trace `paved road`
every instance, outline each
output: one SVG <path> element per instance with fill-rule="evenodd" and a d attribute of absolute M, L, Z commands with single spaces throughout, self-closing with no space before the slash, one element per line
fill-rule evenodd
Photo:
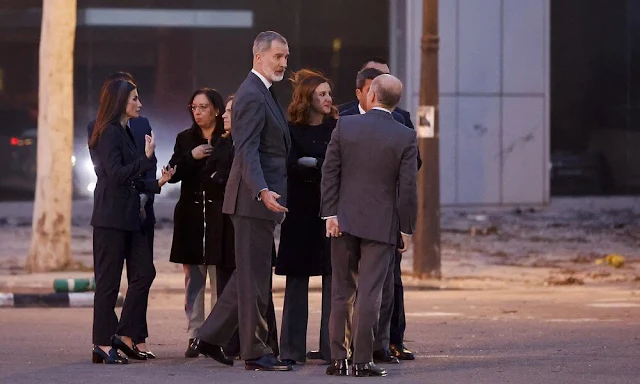
<path fill-rule="evenodd" d="M 524 288 L 489 290 L 407 291 L 408 344 L 417 354 L 418 360 L 387 367 L 390 372 L 388 378 L 371 380 L 407 383 L 637 383 L 640 371 L 640 286 Z M 187 338 L 181 296 L 174 293 L 153 292 L 149 313 L 152 346 L 159 358 L 149 362 L 133 362 L 127 366 L 105 366 L 90 364 L 91 309 L 0 309 L 0 383 L 190 383 L 323 383 L 346 383 L 356 379 L 327 377 L 324 373 L 325 366 L 313 363 L 297 367 L 295 372 L 278 373 L 245 371 L 239 362 L 233 367 L 224 367 L 207 358 L 187 359 L 182 357 Z M 308 347 L 317 345 L 320 294 L 312 293 Z M 282 306 L 282 296 L 277 294 L 276 307 Z"/>

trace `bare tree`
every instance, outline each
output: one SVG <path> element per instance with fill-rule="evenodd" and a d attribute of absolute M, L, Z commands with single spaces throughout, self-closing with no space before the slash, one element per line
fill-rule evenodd
<path fill-rule="evenodd" d="M 59 270 L 69 267 L 72 261 L 70 245 L 71 241 L 72 169 L 71 159 L 73 148 L 73 56 L 75 40 L 77 0 L 45 0 L 43 4 L 41 37 L 39 51 L 39 98 L 37 156 L 37 177 L 31 243 L 25 269 L 31 272 Z"/>

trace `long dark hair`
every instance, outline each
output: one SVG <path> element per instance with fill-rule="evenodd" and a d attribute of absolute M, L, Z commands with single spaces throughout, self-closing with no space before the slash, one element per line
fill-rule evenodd
<path fill-rule="evenodd" d="M 126 113 L 126 109 L 128 102 L 129 94 L 137 88 L 132 82 L 124 80 L 115 80 L 103 87 L 100 97 L 99 105 L 92 135 L 89 140 L 89 148 L 94 148 L 105 128 L 110 124 L 119 121 L 122 115 Z"/>
<path fill-rule="evenodd" d="M 288 108 L 289 122 L 296 124 L 308 124 L 310 119 L 313 96 L 316 88 L 323 83 L 328 83 L 331 88 L 334 88 L 329 80 L 319 72 L 307 69 L 301 69 L 290 78 L 293 88 L 292 100 Z M 331 117 L 337 120 L 338 112 L 336 107 L 332 106 L 330 113 L 324 116 L 325 119 Z"/>
<path fill-rule="evenodd" d="M 220 136 L 225 133 L 222 115 L 226 108 L 221 95 L 216 89 L 205 87 L 197 90 L 190 97 L 188 106 L 191 106 L 195 97 L 201 94 L 205 95 L 211 104 L 211 107 L 218 110 L 218 114 L 215 118 L 215 126 L 212 135 L 212 143 Z M 192 120 L 191 129 L 200 128 L 196 122 L 192 111 L 189 109 L 190 116 Z"/>

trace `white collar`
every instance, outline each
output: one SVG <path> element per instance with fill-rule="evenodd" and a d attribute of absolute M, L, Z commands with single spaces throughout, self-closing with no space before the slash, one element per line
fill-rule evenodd
<path fill-rule="evenodd" d="M 253 69 L 250 71 L 257 76 L 260 79 L 267 89 L 268 89 L 271 87 L 272 83 L 268 80 L 261 74 L 255 70 Z"/>
<path fill-rule="evenodd" d="M 386 112 L 390 114 L 391 114 L 393 113 L 389 110 L 381 107 L 374 107 L 371 109 L 380 110 Z"/>
<path fill-rule="evenodd" d="M 366 112 L 358 102 L 358 107 L 360 114 L 365 114 Z"/>

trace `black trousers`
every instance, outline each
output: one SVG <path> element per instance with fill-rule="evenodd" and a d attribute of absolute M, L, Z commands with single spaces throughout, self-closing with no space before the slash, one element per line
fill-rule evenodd
<path fill-rule="evenodd" d="M 287 276 L 281 328 L 281 342 L 282 358 L 302 362 L 306 361 L 307 333 L 309 307 L 308 303 L 309 291 L 309 276 Z M 331 275 L 322 276 L 322 297 L 319 348 L 322 358 L 326 361 L 331 361 L 331 356 L 329 333 L 329 316 L 331 309 Z"/>
<path fill-rule="evenodd" d="M 401 345 L 404 343 L 404 334 L 406 329 L 406 325 L 404 301 L 404 292 L 401 271 L 402 254 L 396 250 L 394 264 L 393 276 L 394 280 L 393 297 L 393 307 L 390 325 L 390 344 Z"/>
<path fill-rule="evenodd" d="M 154 225 L 149 226 L 144 228 L 145 235 L 147 239 L 149 250 L 148 254 L 153 264 L 154 246 L 153 248 L 154 240 Z M 144 343 L 148 335 L 148 330 L 147 319 L 145 315 L 144 323 L 141 329 L 141 333 L 132 338 L 133 343 L 136 344 Z M 127 268 L 127 280 L 131 282 L 131 276 L 129 272 L 129 268 Z"/>
<path fill-rule="evenodd" d="M 246 360 L 255 359 L 271 353 L 276 353 L 269 344 L 269 329 L 267 319 L 272 276 L 272 261 L 273 235 L 276 225 L 276 221 L 231 215 L 235 231 L 236 270 L 232 274 L 222 294 L 211 312 L 199 330 L 198 337 L 204 341 L 214 345 L 224 346 L 228 345 L 235 331 L 239 330 L 241 357 Z"/>
<path fill-rule="evenodd" d="M 133 338 L 139 338 L 147 333 L 146 318 L 149 290 L 155 277 L 155 270 L 147 236 L 144 230 L 136 231 L 126 231 L 112 228 L 94 227 L 93 232 L 93 244 L 94 270 L 96 286 L 94 298 L 93 341 L 94 345 L 111 345 L 111 336 L 116 334 Z M 120 319 L 119 321 L 114 310 L 120 286 L 123 266 L 126 260 L 127 268 L 128 288 Z"/>

